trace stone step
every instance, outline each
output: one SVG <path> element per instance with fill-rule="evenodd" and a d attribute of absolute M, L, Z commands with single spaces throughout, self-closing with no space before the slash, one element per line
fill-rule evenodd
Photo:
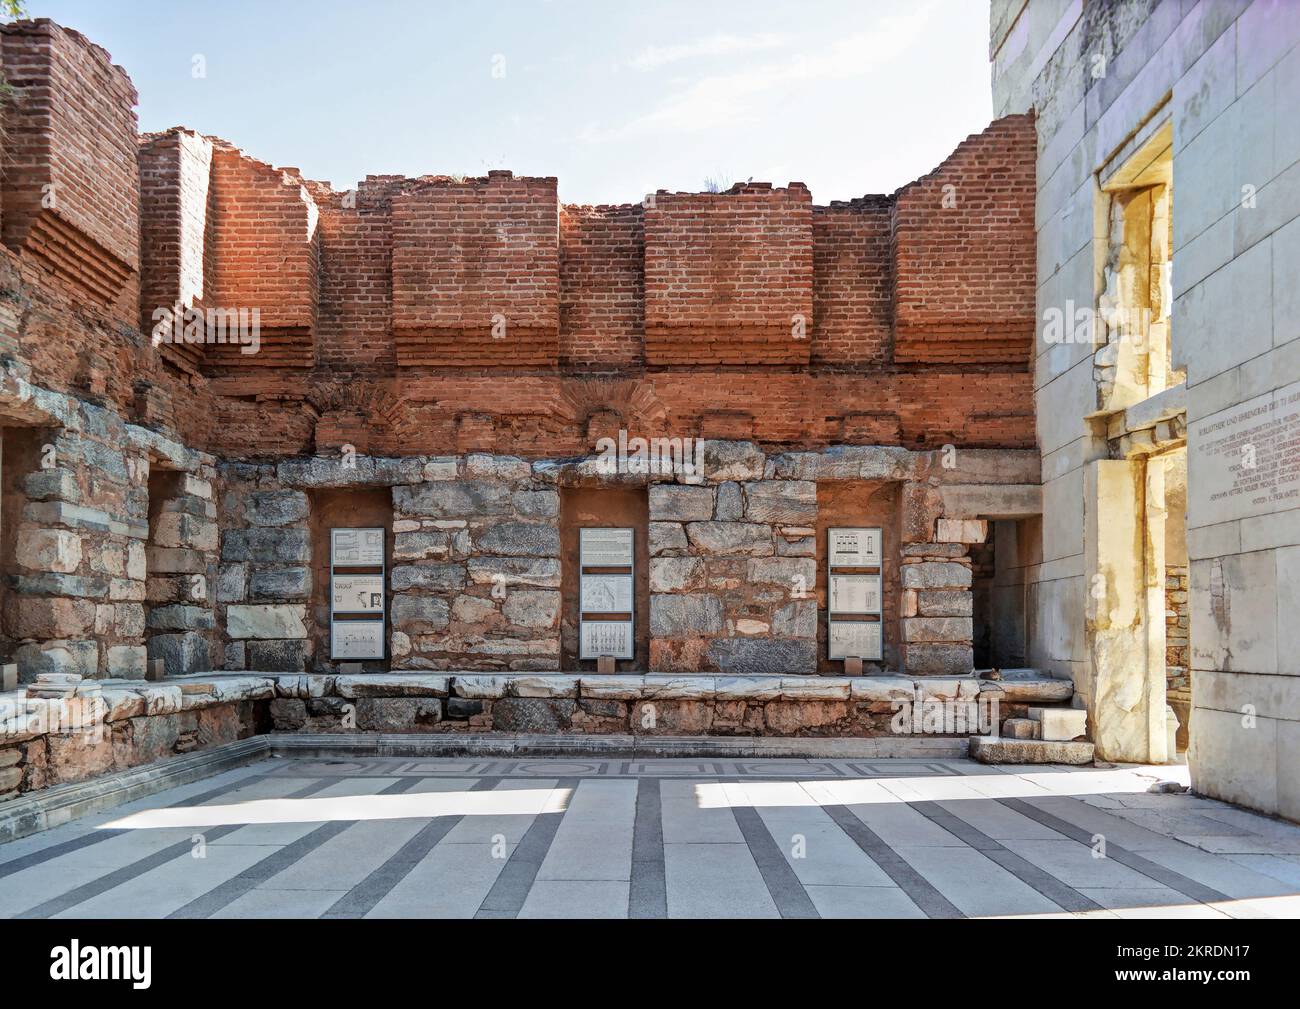
<path fill-rule="evenodd" d="M 970 742 L 970 756 L 978 762 L 989 764 L 1058 764 L 1079 765 L 1092 763 L 1094 757 L 1094 743 L 1082 741 L 1061 741 L 1001 738 L 978 736 L 972 736 Z"/>
<path fill-rule="evenodd" d="M 1002 737 L 1012 739 L 1036 739 L 1039 729 L 1039 722 L 1026 718 L 1008 718 L 1002 722 Z"/>
<path fill-rule="evenodd" d="M 1044 707 L 1030 706 L 1028 710 L 1028 717 L 1039 724 L 1038 738 L 1045 741 L 1069 741 L 1086 734 L 1087 710 L 1071 707 Z"/>

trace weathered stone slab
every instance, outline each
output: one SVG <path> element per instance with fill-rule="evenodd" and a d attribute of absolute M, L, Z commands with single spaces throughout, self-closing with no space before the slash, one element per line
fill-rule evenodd
<path fill-rule="evenodd" d="M 904 448 L 881 446 L 838 446 L 818 452 L 792 452 L 773 456 L 769 462 L 769 477 L 792 480 L 869 480 L 898 481 L 912 479 L 916 471 L 915 454 Z"/>
<path fill-rule="evenodd" d="M 249 584 L 249 593 L 252 599 L 276 599 L 287 600 L 308 599 L 311 594 L 311 571 L 305 567 L 285 567 L 281 568 L 259 568 L 252 571 Z"/>
<path fill-rule="evenodd" d="M 922 562 L 902 565 L 902 588 L 926 589 L 969 588 L 972 583 L 972 574 L 969 566 L 953 562 Z"/>
<path fill-rule="evenodd" d="M 411 633 L 429 633 L 444 629 L 449 625 L 450 615 L 448 602 L 442 598 L 430 596 L 419 596 L 400 594 L 394 596 L 391 602 L 391 622 L 393 627 Z"/>
<path fill-rule="evenodd" d="M 1083 765 L 1092 763 L 1094 758 L 1094 744 L 1090 742 L 1059 742 L 1036 740 L 1025 740 L 972 736 L 970 742 L 970 756 L 981 763 L 992 764 L 1049 764 Z"/>
<path fill-rule="evenodd" d="M 779 699 L 782 695 L 782 678 L 778 676 L 765 676 L 749 677 L 720 675 L 714 678 L 714 697 L 716 701 L 740 701 L 763 702 Z"/>
<path fill-rule="evenodd" d="M 425 563 L 395 566 L 391 570 L 390 578 L 393 590 L 399 592 L 412 589 L 451 590 L 463 588 L 466 582 L 466 569 L 464 565 L 452 563 Z"/>
<path fill-rule="evenodd" d="M 226 609 L 227 633 L 229 637 L 239 639 L 255 638 L 269 639 L 305 638 L 307 634 L 305 625 L 306 609 L 304 604 L 232 604 Z"/>
<path fill-rule="evenodd" d="M 712 488 L 673 484 L 652 484 L 649 489 L 649 516 L 652 521 L 708 521 L 714 517 L 714 492 Z"/>
<path fill-rule="evenodd" d="M 263 564 L 305 564 L 311 560 L 311 549 L 309 531 L 303 528 L 283 528 L 227 529 L 222 537 L 221 557 L 223 561 L 252 561 Z"/>
<path fill-rule="evenodd" d="M 816 668 L 816 641 L 804 639 L 756 638 L 746 639 L 716 639 L 710 642 L 707 653 L 710 661 L 722 672 L 736 675 L 777 674 L 806 671 L 810 672 Z"/>
<path fill-rule="evenodd" d="M 684 526 L 680 523 L 660 522 L 649 522 L 649 551 L 653 557 L 669 551 L 685 551 L 688 547 L 688 542 Z"/>
<path fill-rule="evenodd" d="M 474 584 L 526 585 L 547 588 L 559 588 L 561 584 L 560 561 L 546 558 L 501 556 L 503 557 L 477 557 L 468 559 L 467 566 L 470 579 Z"/>
<path fill-rule="evenodd" d="M 763 524 L 735 522 L 710 522 L 694 522 L 687 524 L 686 531 L 691 545 L 701 553 L 715 555 L 772 556 L 775 552 L 771 527 Z"/>
<path fill-rule="evenodd" d="M 699 558 L 687 557 L 651 557 L 650 564 L 649 586 L 652 593 L 679 592 L 699 587 L 702 583 L 705 572 L 703 561 Z"/>
<path fill-rule="evenodd" d="M 450 677 L 446 675 L 402 672 L 352 675 L 340 675 L 336 677 L 334 689 L 339 696 L 347 698 L 376 697 L 443 697 L 448 696 Z"/>
<path fill-rule="evenodd" d="M 914 698 L 916 688 L 915 681 L 908 677 L 892 676 L 871 676 L 869 677 L 856 677 L 851 680 L 851 698 L 856 701 L 884 703 L 900 700 L 910 700 Z"/>
<path fill-rule="evenodd" d="M 537 629 L 554 627 L 558 618 L 561 600 L 559 591 L 543 590 L 524 590 L 516 589 L 508 593 L 502 607 L 502 613 L 511 625 Z"/>
<path fill-rule="evenodd" d="M 712 700 L 715 693 L 714 678 L 710 676 L 676 676 L 668 677 L 648 675 L 644 679 L 642 698 L 662 700 Z"/>
<path fill-rule="evenodd" d="M 517 698 L 561 698 L 576 697 L 579 689 L 580 675 L 567 675 L 551 674 L 549 675 L 518 675 L 509 678 L 508 689 L 509 696 Z"/>
<path fill-rule="evenodd" d="M 744 441 L 724 441 L 706 440 L 704 444 L 704 477 L 712 482 L 758 480 L 763 479 L 766 460 L 765 455 L 756 443 Z"/>
<path fill-rule="evenodd" d="M 494 702 L 492 712 L 494 730 L 510 732 L 553 734 L 567 729 L 576 706 L 576 699 L 561 697 L 523 697 L 511 696 Z"/>
<path fill-rule="evenodd" d="M 1045 676 L 1030 670 L 1001 670 L 1002 680 L 984 682 L 996 684 L 1006 701 L 1023 703 L 1032 701 L 1048 703 L 1069 701 L 1074 695 L 1073 680 Z"/>
<path fill-rule="evenodd" d="M 692 594 L 670 595 L 657 594 L 650 597 L 650 633 L 656 637 L 679 637 L 700 634 L 719 634 L 723 628 L 723 610 L 721 600 L 716 596 L 704 594 Z"/>
<path fill-rule="evenodd" d="M 512 511 L 512 488 L 498 481 L 490 480 L 453 480 L 393 488 L 394 512 L 399 515 L 412 515 L 431 518 L 459 518 L 509 515 Z"/>
<path fill-rule="evenodd" d="M 638 675 L 594 675 L 580 677 L 580 696 L 586 698 L 612 700 L 636 700 L 642 698 L 646 677 Z"/>
<path fill-rule="evenodd" d="M 560 552 L 559 528 L 555 525 L 523 522 L 503 522 L 489 528 L 475 537 L 475 547 L 482 552 L 512 556 L 558 557 Z"/>
<path fill-rule="evenodd" d="M 971 617 L 915 617 L 902 620 L 903 641 L 908 642 L 968 642 L 972 640 L 973 622 Z"/>
<path fill-rule="evenodd" d="M 745 500 L 745 518 L 751 522 L 805 525 L 815 522 L 817 514 L 816 484 L 810 481 L 794 480 L 767 480 L 754 482 L 747 482 L 743 485 Z"/>
<path fill-rule="evenodd" d="M 490 675 L 466 674 L 457 673 L 453 681 L 453 690 L 456 696 L 464 698 L 481 699 L 497 699 L 505 696 L 509 681 L 509 677 Z"/>
<path fill-rule="evenodd" d="M 812 676 L 781 677 L 781 695 L 784 700 L 848 700 L 851 695 L 852 681 L 848 678 Z"/>

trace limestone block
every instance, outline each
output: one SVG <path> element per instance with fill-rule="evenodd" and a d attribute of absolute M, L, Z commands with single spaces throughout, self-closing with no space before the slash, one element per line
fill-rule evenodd
<path fill-rule="evenodd" d="M 144 580 L 147 574 L 147 550 L 144 543 L 136 539 L 127 544 L 125 574 L 127 578 L 140 581 Z"/>
<path fill-rule="evenodd" d="M 746 563 L 746 579 L 752 584 L 771 584 L 780 585 L 793 594 L 799 592 L 810 594 L 814 591 L 816 580 L 816 561 L 809 558 L 787 558 L 771 557 L 751 559 Z"/>
<path fill-rule="evenodd" d="M 458 473 L 458 459 L 453 456 L 430 458 L 422 467 L 423 480 L 443 482 L 457 479 Z"/>
<path fill-rule="evenodd" d="M 167 548 L 188 548 L 203 551 L 211 551 L 217 549 L 218 539 L 218 531 L 216 522 L 183 512 L 175 511 L 170 512 L 164 511 L 157 516 L 152 531 L 152 540 L 157 546 Z"/>
<path fill-rule="evenodd" d="M 222 669 L 243 669 L 247 667 L 247 650 L 245 641 L 233 641 L 224 643 Z"/>
<path fill-rule="evenodd" d="M 456 674 L 454 678 L 452 688 L 456 696 L 475 699 L 497 699 L 505 696 L 508 684 L 508 677 L 490 675 Z"/>
<path fill-rule="evenodd" d="M 747 482 L 743 485 L 745 500 L 745 518 L 751 522 L 809 524 L 815 522 L 817 512 L 816 483 L 811 481 L 789 480 L 767 480 L 755 482 Z"/>
<path fill-rule="evenodd" d="M 459 595 L 451 607 L 451 618 L 461 624 L 474 625 L 490 623 L 499 613 L 496 603 L 492 599 L 468 595 Z"/>
<path fill-rule="evenodd" d="M 393 538 L 393 561 L 408 560 L 419 560 L 431 558 L 445 558 L 450 555 L 452 536 L 450 531 L 438 529 L 410 532 L 397 532 Z"/>
<path fill-rule="evenodd" d="M 516 590 L 509 592 L 502 606 L 502 611 L 507 620 L 513 625 L 532 628 L 550 628 L 556 625 L 560 607 L 560 595 L 559 591 L 537 590 Z"/>
<path fill-rule="evenodd" d="M 877 480 L 900 481 L 914 477 L 916 468 L 915 454 L 904 448 L 884 446 L 837 446 L 817 452 L 791 452 L 774 456 L 769 460 L 768 477 L 797 480 Z"/>
<path fill-rule="evenodd" d="M 247 598 L 249 565 L 243 562 L 228 564 L 223 564 L 219 567 L 217 585 L 217 602 L 240 602 Z"/>
<path fill-rule="evenodd" d="M 636 700 L 642 697 L 647 677 L 639 675 L 606 675 L 584 676 L 580 677 L 579 690 L 580 696 L 584 698 L 611 700 Z"/>
<path fill-rule="evenodd" d="M 311 573 L 308 567 L 278 567 L 276 568 L 256 568 L 252 571 L 249 582 L 249 598 L 254 599 L 296 600 L 309 598 L 311 594 Z"/>
<path fill-rule="evenodd" d="M 771 627 L 773 634 L 780 637 L 815 638 L 817 633 L 818 610 L 815 598 L 791 601 L 776 611 L 773 617 Z"/>
<path fill-rule="evenodd" d="M 98 671 L 98 645 L 93 641 L 54 641 L 22 645 L 13 651 L 13 660 L 19 666 L 20 680 L 29 681 L 43 674 L 75 674 L 87 677 L 94 677 Z"/>
<path fill-rule="evenodd" d="M 498 731 L 551 734 L 564 731 L 568 728 L 577 702 L 573 698 L 550 697 L 512 697 L 497 700 L 492 707 L 492 727 Z"/>
<path fill-rule="evenodd" d="M 75 638 L 94 633 L 96 618 L 96 605 L 90 601 L 75 599 L 10 596 L 6 610 L 6 625 L 13 637 L 45 639 L 58 638 Z"/>
<path fill-rule="evenodd" d="M 979 762 L 989 764 L 1055 764 L 1080 765 L 1093 763 L 1095 746 L 1089 742 L 1066 742 L 1010 739 L 981 736 L 972 736 L 970 742 L 970 756 Z"/>
<path fill-rule="evenodd" d="M 711 700 L 715 694 L 715 679 L 710 676 L 665 676 L 647 675 L 644 679 L 641 697 L 648 700 Z"/>
<path fill-rule="evenodd" d="M 528 557 L 498 557 L 482 558 L 476 557 L 468 559 L 467 566 L 470 580 L 477 585 L 523 585 L 547 588 L 559 588 L 561 584 L 560 564 L 557 560 Z"/>
<path fill-rule="evenodd" d="M 153 607 L 148 613 L 147 625 L 150 629 L 163 630 L 206 630 L 215 628 L 215 616 L 210 609 L 182 604 Z M 252 635 L 239 635 L 231 634 L 235 637 L 247 637 Z"/>
<path fill-rule="evenodd" d="M 74 471 L 58 467 L 36 471 L 26 476 L 23 485 L 25 496 L 34 501 L 58 500 L 76 504 L 82 499 Z"/>
<path fill-rule="evenodd" d="M 482 552 L 510 556 L 560 557 L 560 540 L 558 527 L 552 524 L 545 524 L 509 521 L 492 526 L 475 538 L 475 548 Z"/>
<path fill-rule="evenodd" d="M 1039 723 L 1040 729 L 1038 738 L 1051 741 L 1070 740 L 1086 734 L 1087 710 L 1074 708 L 1030 706 L 1028 710 L 1028 718 Z"/>
<path fill-rule="evenodd" d="M 650 632 L 653 637 L 676 637 L 701 634 L 719 634 L 723 627 L 723 613 L 721 600 L 713 595 L 692 593 L 679 595 L 652 594 L 650 602 Z"/>
<path fill-rule="evenodd" d="M 221 560 L 226 561 L 252 561 L 263 564 L 305 564 L 311 560 L 311 548 L 309 532 L 306 528 L 289 527 L 285 528 L 256 528 L 227 530 L 222 538 Z M 158 570 L 156 565 L 151 565 L 154 570 Z"/>
<path fill-rule="evenodd" d="M 649 516 L 652 521 L 710 521 L 714 515 L 714 492 L 712 488 L 672 484 L 652 484 L 649 489 Z"/>
<path fill-rule="evenodd" d="M 710 482 L 761 480 L 764 476 L 766 458 L 761 449 L 754 442 L 706 440 L 704 446 L 704 475 Z"/>
<path fill-rule="evenodd" d="M 984 543 L 988 535 L 988 522 L 983 520 L 941 518 L 937 520 L 936 540 L 941 543 L 956 543 L 965 544 Z"/>
<path fill-rule="evenodd" d="M 649 586 L 652 593 L 678 592 L 697 588 L 702 584 L 705 572 L 704 563 L 701 559 L 692 557 L 652 557 L 650 561 Z"/>
<path fill-rule="evenodd" d="M 463 588 L 466 581 L 466 567 L 460 564 L 444 563 L 402 565 L 393 567 L 390 575 L 393 591 L 400 592 L 412 589 L 451 590 Z"/>
<path fill-rule="evenodd" d="M 429 633 L 445 629 L 451 620 L 447 600 L 438 597 L 405 595 L 394 595 L 391 604 L 391 621 L 393 627 L 411 633 Z"/>
<path fill-rule="evenodd" d="M 953 562 L 922 562 L 902 565 L 902 588 L 909 589 L 969 588 L 972 583 L 972 574 L 969 566 Z"/>
<path fill-rule="evenodd" d="M 771 556 L 775 553 L 772 529 L 767 524 L 710 522 L 694 522 L 687 524 L 686 531 L 691 545 L 701 554 L 712 555 Z"/>
<path fill-rule="evenodd" d="M 519 457 L 478 453 L 470 453 L 465 458 L 465 473 L 468 478 L 483 478 L 498 481 L 521 481 L 528 480 L 532 473 L 532 467 L 529 462 Z"/>
<path fill-rule="evenodd" d="M 1012 739 L 1035 739 L 1039 730 L 1039 723 L 1031 719 L 1025 718 L 1008 718 L 1003 721 L 1001 730 L 1002 736 Z"/>
<path fill-rule="evenodd" d="M 292 639 L 290 640 L 249 640 L 247 644 L 248 666 L 256 670 L 294 672 L 303 670 L 308 664 L 314 649 L 314 643 L 310 640 Z"/>
<path fill-rule="evenodd" d="M 68 530 L 54 529 L 20 528 L 18 532 L 15 547 L 15 560 L 20 566 L 39 571 L 70 573 L 76 570 L 81 561 L 82 555 L 81 539 L 76 533 Z"/>
<path fill-rule="evenodd" d="M 744 500 L 739 484 L 733 481 L 723 482 L 717 489 L 715 508 L 713 518 L 718 521 L 738 521 L 742 519 L 744 512 Z"/>
<path fill-rule="evenodd" d="M 970 617 L 973 613 L 973 596 L 971 592 L 959 590 L 926 590 L 922 591 L 908 590 L 916 601 L 914 613 L 905 615 L 919 615 L 923 617 Z"/>
<path fill-rule="evenodd" d="M 528 490 L 515 491 L 511 497 L 511 513 L 518 516 L 540 518 L 553 518 L 559 515 L 559 492 L 552 489 Z"/>
<path fill-rule="evenodd" d="M 763 638 L 715 639 L 709 643 L 707 654 L 709 661 L 725 674 L 752 675 L 812 672 L 816 667 L 816 641 L 811 639 Z"/>
<path fill-rule="evenodd" d="M 896 676 L 867 676 L 851 678 L 851 700 L 858 701 L 884 703 L 896 700 L 913 700 L 915 693 L 915 684 L 911 678 Z"/>
<path fill-rule="evenodd" d="M 714 699 L 719 702 L 736 701 L 764 702 L 778 700 L 782 695 L 783 678 L 778 676 L 716 676 L 714 680 Z"/>
<path fill-rule="evenodd" d="M 1011 702 L 1061 702 L 1068 701 L 1074 696 L 1074 686 L 1072 680 L 1041 675 L 1032 670 L 1005 670 L 1001 671 L 1002 679 L 996 682 L 1005 700 Z"/>
<path fill-rule="evenodd" d="M 449 480 L 393 488 L 394 513 L 403 516 L 417 516 L 429 518 L 450 518 L 504 516 L 512 513 L 512 487 L 496 480 Z"/>
<path fill-rule="evenodd" d="M 905 646 L 905 665 L 907 673 L 925 675 L 958 675 L 969 674 L 973 668 L 973 650 L 969 644 L 949 643 L 910 643 Z"/>
<path fill-rule="evenodd" d="M 580 679 L 578 675 L 523 675 L 510 677 L 508 683 L 508 695 L 517 698 L 572 698 L 577 696 Z"/>
<path fill-rule="evenodd" d="M 673 550 L 685 550 L 689 547 L 684 526 L 679 523 L 657 522 L 649 522 L 649 549 L 651 556 L 657 556 Z"/>
<path fill-rule="evenodd" d="M 307 634 L 305 625 L 306 607 L 301 604 L 231 604 L 226 611 L 228 636 L 235 639 L 246 638 L 271 639 L 305 638 Z"/>
<path fill-rule="evenodd" d="M 351 699 L 365 697 L 443 697 L 448 696 L 450 677 L 443 675 L 403 672 L 336 676 L 334 688 L 338 696 Z"/>
<path fill-rule="evenodd" d="M 781 677 L 781 696 L 787 700 L 848 700 L 851 695 L 852 680 L 845 677 L 800 676 L 798 677 Z"/>
<path fill-rule="evenodd" d="M 384 732 L 413 731 L 428 728 L 442 720 L 442 701 L 434 697 L 363 697 L 357 703 L 357 727 L 363 731 Z"/>
<path fill-rule="evenodd" d="M 969 675 L 944 677 L 928 676 L 915 680 L 915 687 L 923 699 L 952 700 L 972 700 L 978 698 L 981 692 L 981 682 Z"/>
<path fill-rule="evenodd" d="M 167 675 L 176 675 L 208 669 L 211 665 L 209 643 L 202 635 L 194 631 L 157 634 L 147 640 L 148 658 L 164 660 Z"/>
<path fill-rule="evenodd" d="M 901 620 L 902 634 L 904 642 L 969 642 L 972 638 L 973 620 L 968 617 L 915 617 Z"/>

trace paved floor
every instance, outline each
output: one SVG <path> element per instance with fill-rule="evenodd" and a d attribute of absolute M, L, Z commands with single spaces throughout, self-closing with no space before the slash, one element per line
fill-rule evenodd
<path fill-rule="evenodd" d="M 866 917 L 1108 916 L 1300 917 L 1300 828 L 1202 798 L 1145 791 L 1155 780 L 1186 780 L 1186 768 L 989 767 L 965 761 L 656 760 L 372 759 L 270 759 L 0 846 L 0 917 Z"/>

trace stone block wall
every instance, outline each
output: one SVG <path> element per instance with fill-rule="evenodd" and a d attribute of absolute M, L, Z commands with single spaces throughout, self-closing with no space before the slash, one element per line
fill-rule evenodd
<path fill-rule="evenodd" d="M 146 556 L 147 649 L 149 658 L 164 660 L 166 672 L 173 675 L 209 669 L 218 656 L 213 645 L 217 629 L 213 589 L 217 573 L 218 527 L 211 466 L 201 468 L 202 475 L 180 471 L 155 469 L 148 480 L 149 538 Z"/>

